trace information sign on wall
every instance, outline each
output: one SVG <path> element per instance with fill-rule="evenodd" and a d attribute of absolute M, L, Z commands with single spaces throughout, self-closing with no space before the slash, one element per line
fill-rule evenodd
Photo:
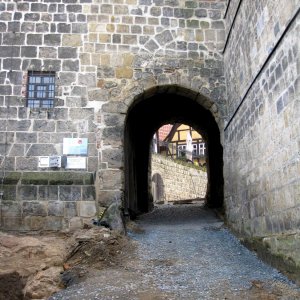
<path fill-rule="evenodd" d="M 86 158 L 84 157 L 67 157 L 67 163 L 65 168 L 68 169 L 86 169 Z"/>
<path fill-rule="evenodd" d="M 88 139 L 86 138 L 64 138 L 63 141 L 63 154 L 66 155 L 87 155 L 88 145 Z"/>

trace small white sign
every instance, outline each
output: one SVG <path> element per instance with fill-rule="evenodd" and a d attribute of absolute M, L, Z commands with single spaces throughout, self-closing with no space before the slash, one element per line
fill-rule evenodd
<path fill-rule="evenodd" d="M 49 156 L 40 156 L 39 159 L 39 165 L 37 165 L 41 168 L 48 168 L 49 166 Z"/>
<path fill-rule="evenodd" d="M 67 163 L 65 168 L 68 169 L 86 169 L 86 158 L 84 157 L 72 157 L 68 156 L 67 159 Z"/>

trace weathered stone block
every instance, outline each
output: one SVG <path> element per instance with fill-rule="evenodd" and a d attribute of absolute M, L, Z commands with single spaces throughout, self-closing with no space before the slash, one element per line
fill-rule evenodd
<path fill-rule="evenodd" d="M 102 150 L 102 162 L 107 162 L 109 168 L 119 168 L 123 167 L 124 162 L 123 161 L 123 152 L 121 149 L 115 148 L 111 148 L 113 149 L 106 149 Z"/>
<path fill-rule="evenodd" d="M 64 204 L 64 217 L 67 218 L 72 218 L 78 216 L 78 207 L 77 202 L 63 202 Z"/>
<path fill-rule="evenodd" d="M 89 90 L 88 93 L 88 97 L 89 101 L 107 101 L 108 97 L 108 92 L 106 90 L 100 89 L 97 89 L 93 90 Z"/>
<path fill-rule="evenodd" d="M 90 87 L 95 87 L 96 85 L 96 77 L 94 73 L 79 73 L 78 76 L 78 84 L 83 85 Z"/>
<path fill-rule="evenodd" d="M 4 58 L 5 57 L 19 57 L 20 55 L 20 47 L 18 46 L 0 46 L 0 57 Z"/>
<path fill-rule="evenodd" d="M 157 43 L 152 39 L 151 39 L 145 44 L 145 48 L 150 52 L 152 52 L 158 49 L 159 47 Z"/>
<path fill-rule="evenodd" d="M 11 70 L 20 70 L 21 63 L 21 59 L 16 58 L 10 59 L 12 58 L 6 58 L 8 59 L 3 59 L 3 69 L 6 70 L 4 69 Z"/>
<path fill-rule="evenodd" d="M 131 79 L 133 76 L 133 69 L 128 67 L 119 67 L 121 68 L 116 68 L 116 77 L 119 78 L 124 78 Z"/>
<path fill-rule="evenodd" d="M 45 59 L 44 62 L 43 66 L 45 70 L 58 71 L 62 70 L 61 69 L 61 60 L 49 59 Z"/>
<path fill-rule="evenodd" d="M 194 13 L 195 12 L 191 9 L 177 8 L 175 8 L 174 11 L 174 16 L 178 18 L 182 18 L 187 19 L 192 17 Z"/>
<path fill-rule="evenodd" d="M 17 10 L 20 11 L 28 11 L 29 9 L 29 3 L 23 2 L 17 2 Z"/>
<path fill-rule="evenodd" d="M 70 108 L 70 110 L 69 115 L 71 119 L 75 120 L 80 119 L 78 120 L 85 119 L 93 119 L 94 115 L 94 108 Z"/>
<path fill-rule="evenodd" d="M 124 126 L 125 120 L 125 115 L 121 114 L 104 114 L 104 122 L 106 125 L 107 126 Z"/>
<path fill-rule="evenodd" d="M 47 4 L 39 3 L 32 3 L 31 6 L 31 11 L 36 12 L 46 12 L 48 8 Z"/>
<path fill-rule="evenodd" d="M 32 69 L 33 68 L 37 69 L 41 69 L 42 63 L 40 59 L 25 59 L 22 61 L 22 65 L 21 67 L 23 71 L 28 71 L 28 69 Z"/>
<path fill-rule="evenodd" d="M 82 5 L 72 4 L 68 4 L 70 5 L 66 5 L 67 12 L 73 12 L 77 13 L 82 12 Z"/>
<path fill-rule="evenodd" d="M 49 201 L 48 204 L 48 215 L 51 216 L 64 216 L 64 202 L 56 201 Z"/>
<path fill-rule="evenodd" d="M 12 185 L 3 185 L 2 190 L 3 188 L 3 200 L 16 200 L 16 186 Z"/>
<path fill-rule="evenodd" d="M 53 47 L 40 47 L 39 50 L 39 57 L 42 58 L 57 58 L 57 49 Z"/>
<path fill-rule="evenodd" d="M 114 68 L 106 66 L 102 66 L 97 68 L 97 77 L 100 78 L 114 78 L 115 76 L 115 72 Z"/>
<path fill-rule="evenodd" d="M 36 157 L 17 157 L 16 160 L 16 169 L 21 171 L 24 170 L 29 171 L 33 170 L 37 170 L 38 166 L 38 158 Z"/>
<path fill-rule="evenodd" d="M 0 20 L 5 21 L 11 21 L 12 17 L 12 14 L 9 12 L 4 12 L 0 13 Z"/>
<path fill-rule="evenodd" d="M 0 107 L 0 117 L 1 119 L 12 118 L 16 118 L 17 116 L 17 108 L 13 107 Z"/>
<path fill-rule="evenodd" d="M 33 126 L 33 130 L 35 131 L 44 132 L 53 132 L 55 129 L 55 125 L 54 121 L 40 120 L 34 120 Z"/>
<path fill-rule="evenodd" d="M 37 24 L 36 25 L 36 32 L 49 32 L 49 23 L 43 22 L 45 23 Z"/>
<path fill-rule="evenodd" d="M 61 35 L 59 34 L 45 34 L 44 37 L 44 41 L 45 45 L 54 46 L 60 46 L 61 42 Z"/>
<path fill-rule="evenodd" d="M 221 11 L 217 10 L 209 10 L 208 13 L 209 17 L 214 20 L 222 19 L 221 18 Z"/>
<path fill-rule="evenodd" d="M 57 121 L 56 130 L 58 132 L 75 132 L 77 131 L 76 124 L 73 123 L 75 122 L 69 121 Z"/>
<path fill-rule="evenodd" d="M 71 31 L 71 24 L 62 23 L 58 23 L 60 24 L 57 24 L 57 32 L 62 33 L 70 33 Z"/>
<path fill-rule="evenodd" d="M 36 13 L 26 13 L 24 16 L 24 20 L 27 21 L 31 21 L 35 22 L 40 20 L 40 14 Z"/>
<path fill-rule="evenodd" d="M 47 203 L 43 202 L 31 201 L 25 201 L 22 203 L 23 215 L 26 216 L 46 216 L 47 214 Z M 42 220 L 41 220 L 42 222 L 44 221 Z"/>
<path fill-rule="evenodd" d="M 88 32 L 88 29 L 87 24 L 83 23 L 72 23 L 72 33 L 81 33 L 83 34 Z"/>
<path fill-rule="evenodd" d="M 108 170 L 100 170 L 98 174 L 99 178 L 100 185 L 100 189 L 107 190 L 117 190 L 122 188 L 123 180 L 123 175 L 121 170 L 110 170 L 106 169 Z"/>
<path fill-rule="evenodd" d="M 32 145 L 31 145 L 27 152 L 27 155 L 30 156 L 47 156 L 56 155 L 58 154 L 56 149 L 54 145 L 52 144 L 34 144 Z"/>
<path fill-rule="evenodd" d="M 38 199 L 43 201 L 46 200 L 46 201 L 51 200 L 58 200 L 58 186 L 46 185 L 44 186 L 39 186 L 38 191 Z"/>
<path fill-rule="evenodd" d="M 3 45 L 12 45 L 16 46 L 17 45 L 24 45 L 25 41 L 25 34 L 23 33 L 3 33 Z"/>
<path fill-rule="evenodd" d="M 62 37 L 62 46 L 73 47 L 78 47 L 82 45 L 82 38 L 80 34 L 63 34 Z"/>
<path fill-rule="evenodd" d="M 211 25 L 212 27 L 210 28 L 217 29 L 224 29 L 225 27 L 225 25 L 223 21 L 212 21 Z"/>
<path fill-rule="evenodd" d="M 94 172 L 98 171 L 98 156 L 96 157 L 90 157 L 88 158 L 88 162 L 87 167 L 88 165 L 88 171 L 91 172 L 96 173 Z"/>
<path fill-rule="evenodd" d="M 53 21 L 56 22 L 67 22 L 67 14 L 63 14 L 65 13 L 61 14 L 54 14 L 53 19 L 54 17 Z"/>
<path fill-rule="evenodd" d="M 166 30 L 161 33 L 156 35 L 155 38 L 159 45 L 163 46 L 168 43 L 172 41 L 173 39 L 173 37 L 170 31 L 168 30 Z"/>
<path fill-rule="evenodd" d="M 12 87 L 9 85 L 0 85 L 0 94 L 3 95 L 10 95 L 12 92 Z"/>
<path fill-rule="evenodd" d="M 3 222 L 2 226 L 4 229 L 11 230 L 20 230 L 21 227 L 22 229 L 22 224 L 23 218 L 21 217 L 3 217 Z"/>
<path fill-rule="evenodd" d="M 42 34 L 27 34 L 26 41 L 27 39 L 27 44 L 30 45 L 41 45 L 42 43 L 42 38 L 43 38 Z"/>
<path fill-rule="evenodd" d="M 22 212 L 20 203 L 15 201 L 2 201 L 1 204 L 1 218 L 6 218 L 21 217 L 21 214 Z"/>
<path fill-rule="evenodd" d="M 82 201 L 84 202 L 80 202 L 80 216 L 83 217 L 94 217 L 96 214 L 96 208 L 95 201 Z"/>
<path fill-rule="evenodd" d="M 21 121 L 15 120 L 8 120 L 7 129 L 9 131 L 28 131 L 29 128 L 31 124 L 31 121 L 29 120 L 19 120 Z M 0 86 L 0 90 L 1 92 L 1 88 Z"/>
<path fill-rule="evenodd" d="M 112 14 L 113 10 L 113 6 L 110 4 L 102 4 L 100 7 L 100 9 L 101 13 L 106 14 Z"/>
<path fill-rule="evenodd" d="M 21 48 L 21 56 L 24 57 L 31 57 L 33 58 L 37 56 L 37 47 L 33 46 L 24 46 L 22 47 Z"/>
<path fill-rule="evenodd" d="M 16 142 L 19 143 L 36 143 L 37 141 L 37 133 L 18 132 L 16 134 Z"/>
<path fill-rule="evenodd" d="M 118 199 L 122 199 L 123 195 L 124 194 L 120 191 L 103 191 L 103 190 L 98 192 L 98 203 L 99 205 L 107 207 L 118 200 Z"/>
<path fill-rule="evenodd" d="M 72 83 L 76 82 L 76 74 L 72 72 L 61 72 L 60 74 L 59 81 L 60 79 L 60 83 L 61 85 L 65 85 L 67 86 L 72 84 Z"/>
<path fill-rule="evenodd" d="M 95 187 L 93 186 L 82 186 L 82 200 L 85 201 L 94 201 L 96 197 L 95 192 Z"/>
<path fill-rule="evenodd" d="M 59 189 L 59 200 L 64 201 L 80 201 L 81 199 L 81 187 L 79 186 L 60 186 Z"/>
<path fill-rule="evenodd" d="M 22 84 L 22 80 L 23 76 L 22 72 L 16 71 L 10 71 L 7 75 L 8 78 L 10 82 L 10 84 L 16 85 L 20 85 Z"/>
<path fill-rule="evenodd" d="M 59 47 L 58 50 L 58 58 L 63 58 L 61 59 L 70 58 L 77 58 L 77 48 L 69 47 Z"/>
<path fill-rule="evenodd" d="M 37 198 L 37 187 L 32 185 L 22 185 L 17 187 L 18 198 L 21 200 L 36 200 Z"/>
<path fill-rule="evenodd" d="M 14 144 L 11 148 L 10 153 L 9 151 L 9 156 L 15 157 L 16 156 L 24 156 L 25 150 L 25 145 L 23 144 Z"/>

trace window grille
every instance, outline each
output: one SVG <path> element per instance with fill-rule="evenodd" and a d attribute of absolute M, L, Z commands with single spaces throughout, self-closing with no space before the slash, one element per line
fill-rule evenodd
<path fill-rule="evenodd" d="M 43 72 L 31 71 L 28 72 L 27 95 L 27 107 L 34 108 L 51 108 L 54 106 L 55 92 L 55 72 Z"/>

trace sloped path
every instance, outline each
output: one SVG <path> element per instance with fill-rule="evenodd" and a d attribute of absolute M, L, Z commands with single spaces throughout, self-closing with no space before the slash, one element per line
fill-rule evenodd
<path fill-rule="evenodd" d="M 216 218 L 213 212 L 204 208 L 200 205 L 181 205 L 179 206 L 163 206 L 151 213 L 141 217 L 138 222 L 143 232 L 129 234 L 137 243 L 136 252 L 129 255 L 124 265 L 104 270 L 91 272 L 90 277 L 83 283 L 72 286 L 51 297 L 50 299 L 73 299 L 139 299 L 143 300 L 152 299 L 267 299 L 300 299 L 300 290 L 276 270 L 260 261 L 254 254 L 241 245 L 237 239 L 224 227 L 222 222 Z"/>

